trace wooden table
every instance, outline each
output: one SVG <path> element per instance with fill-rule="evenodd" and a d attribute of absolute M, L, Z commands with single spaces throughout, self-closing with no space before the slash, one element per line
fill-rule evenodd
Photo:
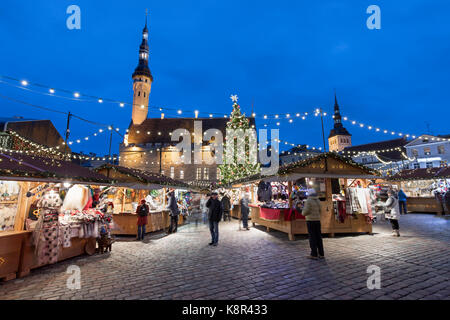
<path fill-rule="evenodd" d="M 32 231 L 24 231 L 22 249 L 20 255 L 20 263 L 18 273 L 18 277 L 22 277 L 29 274 L 31 269 L 33 269 L 44 266 L 46 264 L 38 264 L 37 257 L 35 253 L 35 248 L 32 242 Z M 96 252 L 96 238 L 83 238 L 75 237 L 71 239 L 71 247 L 65 248 L 61 248 L 59 254 L 58 258 L 58 262 L 71 258 L 85 254 L 92 255 Z"/>

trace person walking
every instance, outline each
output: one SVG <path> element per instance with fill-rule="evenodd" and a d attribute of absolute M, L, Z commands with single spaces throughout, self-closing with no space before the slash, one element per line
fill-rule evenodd
<path fill-rule="evenodd" d="M 400 214 L 407 214 L 407 205 L 406 207 L 407 201 L 407 197 L 403 190 L 401 188 L 398 193 L 399 209 Z"/>
<path fill-rule="evenodd" d="M 309 236 L 309 240 L 311 251 L 310 255 L 306 257 L 312 259 L 324 259 L 324 251 L 322 238 L 321 231 L 321 224 L 320 220 L 321 212 L 321 206 L 320 201 L 315 190 L 313 189 L 310 191 L 304 207 L 302 211 L 302 215 L 305 216 Z"/>
<path fill-rule="evenodd" d="M 136 240 L 138 241 L 143 240 L 146 232 L 146 226 L 148 222 L 149 207 L 144 199 L 142 199 L 139 206 L 137 207 L 136 212 L 138 216 L 137 224 L 138 232 Z"/>
<path fill-rule="evenodd" d="M 175 197 L 174 191 L 172 188 L 169 193 L 169 198 L 167 210 L 168 208 L 170 212 L 169 214 L 170 216 L 170 226 L 168 232 L 168 234 L 177 232 L 178 220 L 178 216 L 179 218 L 180 211 L 178 207 L 177 201 Z"/>
<path fill-rule="evenodd" d="M 399 224 L 398 220 L 400 216 L 399 203 L 399 201 L 397 195 L 394 190 L 389 190 L 388 193 L 388 198 L 385 204 L 385 215 L 386 217 L 390 222 L 393 230 L 391 235 L 399 237 L 400 236 L 399 229 Z"/>
<path fill-rule="evenodd" d="M 201 202 L 201 195 L 199 194 L 194 194 L 192 198 L 191 203 L 189 207 L 189 214 L 190 220 L 191 220 L 195 221 L 195 225 L 196 227 L 198 226 L 198 222 L 200 219 L 202 214 L 200 202 Z"/>
<path fill-rule="evenodd" d="M 231 208 L 231 203 L 230 199 L 226 193 L 222 198 L 221 201 L 222 206 L 223 210 L 223 221 L 231 221 L 231 216 L 230 212 Z"/>
<path fill-rule="evenodd" d="M 201 211 L 202 209 L 203 223 L 206 225 L 208 225 L 208 211 L 209 211 L 207 207 L 206 206 L 207 200 L 209 196 L 210 198 L 210 194 L 209 193 L 205 196 L 206 195 L 202 195 L 200 203 Z"/>
<path fill-rule="evenodd" d="M 217 246 L 219 238 L 219 223 L 222 217 L 223 211 L 221 203 L 218 199 L 218 194 L 215 192 L 213 192 L 209 200 L 207 201 L 206 206 L 208 207 L 209 211 L 208 217 L 211 236 L 212 239 L 209 245 Z"/>
<path fill-rule="evenodd" d="M 249 230 L 248 224 L 249 210 L 249 197 L 248 193 L 245 193 L 244 197 L 242 198 L 240 202 L 241 212 L 241 217 L 244 229 Z"/>

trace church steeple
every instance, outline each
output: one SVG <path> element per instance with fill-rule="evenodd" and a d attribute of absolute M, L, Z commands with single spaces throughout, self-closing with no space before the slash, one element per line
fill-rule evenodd
<path fill-rule="evenodd" d="M 333 114 L 334 122 L 334 126 L 330 133 L 328 138 L 329 146 L 329 151 L 342 151 L 346 147 L 351 146 L 351 135 L 343 125 L 342 122 L 342 118 L 340 112 L 340 108 L 337 99 L 336 93 L 335 93 L 334 116 Z"/>
<path fill-rule="evenodd" d="M 337 100 L 336 94 L 335 92 L 335 96 L 334 113 L 334 128 L 338 127 L 342 127 L 342 118 L 340 113 L 339 106 Z"/>
<path fill-rule="evenodd" d="M 153 78 L 148 65 L 149 55 L 148 35 L 147 20 L 147 16 L 145 26 L 142 32 L 142 41 L 139 50 L 139 62 L 132 75 L 133 81 L 133 88 L 134 94 L 133 99 L 132 120 L 134 124 L 140 124 L 147 118 L 148 112 L 148 108 L 149 96 L 151 89 Z"/>

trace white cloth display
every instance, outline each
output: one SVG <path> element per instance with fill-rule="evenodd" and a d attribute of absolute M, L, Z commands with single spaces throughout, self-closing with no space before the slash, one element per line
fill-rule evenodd
<path fill-rule="evenodd" d="M 87 187 L 79 185 L 74 185 L 68 190 L 67 194 L 64 199 L 64 201 L 62 207 L 62 211 L 69 210 L 79 210 L 79 211 L 83 210 L 87 203 L 89 199 L 89 191 Z"/>

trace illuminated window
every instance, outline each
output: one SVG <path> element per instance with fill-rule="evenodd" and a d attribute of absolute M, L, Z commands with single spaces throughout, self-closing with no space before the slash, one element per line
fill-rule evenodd
<path fill-rule="evenodd" d="M 204 180 L 209 180 L 209 168 L 204 168 L 203 177 Z"/>
<path fill-rule="evenodd" d="M 164 175 L 164 170 L 161 170 L 161 175 Z"/>
<path fill-rule="evenodd" d="M 175 174 L 174 167 L 171 167 L 170 170 L 170 177 L 173 178 L 174 178 Z"/>
<path fill-rule="evenodd" d="M 438 154 L 444 154 L 445 152 L 445 147 L 444 145 L 440 145 L 439 147 L 438 145 Z"/>
<path fill-rule="evenodd" d="M 180 179 L 184 179 L 184 171 L 182 170 L 180 170 Z"/>
<path fill-rule="evenodd" d="M 412 149 L 412 155 L 415 157 L 419 156 L 418 155 L 418 150 L 416 149 Z"/>
<path fill-rule="evenodd" d="M 197 168 L 196 171 L 196 178 L 197 180 L 201 180 L 201 175 L 202 171 L 201 168 Z"/>
<path fill-rule="evenodd" d="M 431 155 L 431 149 L 429 147 L 425 147 L 424 150 L 424 155 Z"/>

